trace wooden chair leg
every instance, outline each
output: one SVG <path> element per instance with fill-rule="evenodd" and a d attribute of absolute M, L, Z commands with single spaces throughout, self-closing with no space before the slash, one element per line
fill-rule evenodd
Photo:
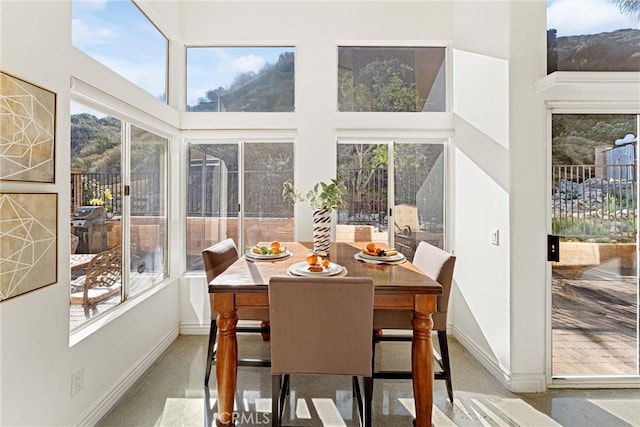
<path fill-rule="evenodd" d="M 205 383 L 204 381 L 205 386 L 208 386 L 212 367 L 212 363 L 215 357 L 215 345 L 217 337 L 217 325 L 216 320 L 212 319 L 211 322 L 208 349 L 206 368 L 205 375 Z"/>
<path fill-rule="evenodd" d="M 452 385 L 450 363 L 448 347 L 447 336 L 446 331 L 442 330 L 443 331 L 437 331 L 440 350 L 443 364 L 443 368 L 445 373 L 445 379 L 448 396 L 451 403 L 454 401 Z"/>

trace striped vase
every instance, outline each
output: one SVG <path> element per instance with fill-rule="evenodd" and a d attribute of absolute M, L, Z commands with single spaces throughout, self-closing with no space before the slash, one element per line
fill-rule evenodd
<path fill-rule="evenodd" d="M 331 209 L 318 209 L 313 211 L 313 232 L 314 252 L 325 251 L 323 252 L 329 253 L 330 248 L 331 230 L 332 224 Z"/>

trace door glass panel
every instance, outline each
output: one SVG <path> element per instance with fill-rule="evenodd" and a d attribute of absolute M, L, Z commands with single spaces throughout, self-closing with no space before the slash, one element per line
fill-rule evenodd
<path fill-rule="evenodd" d="M 254 142 L 244 144 L 244 195 L 243 214 L 244 246 L 249 247 L 261 242 L 279 241 L 284 242 L 294 240 L 294 219 L 293 206 L 289 203 L 283 203 L 282 194 L 283 184 L 287 181 L 293 181 L 293 166 L 294 160 L 293 143 L 276 143 Z"/>
<path fill-rule="evenodd" d="M 187 192 L 186 254 L 187 271 L 204 270 L 201 255 L 201 250 L 227 238 L 233 238 L 237 245 L 239 241 L 238 226 L 238 208 L 239 204 L 238 177 L 238 153 L 239 147 L 237 143 L 218 143 L 214 144 L 190 144 L 188 149 Z"/>
<path fill-rule="evenodd" d="M 395 246 L 411 259 L 419 241 L 425 241 L 433 245 L 443 248 L 444 216 L 444 156 L 443 144 L 427 144 L 401 143 L 394 146 L 394 228 Z"/>
<path fill-rule="evenodd" d="M 71 219 L 70 249 L 71 253 L 70 320 L 70 328 L 74 329 L 99 314 L 116 305 L 122 301 L 122 230 L 121 223 L 122 207 L 121 186 L 122 122 L 116 118 L 76 102 L 71 102 Z M 100 285 L 104 297 L 90 300 L 88 291 L 85 298 L 84 290 L 85 284 L 89 290 Z"/>
<path fill-rule="evenodd" d="M 361 143 L 355 143 L 339 143 L 337 149 L 337 160 L 338 176 L 345 184 L 348 192 L 346 205 L 338 210 L 336 234 L 336 241 L 371 241 L 388 242 L 388 142 L 367 142 Z"/>
<path fill-rule="evenodd" d="M 637 147 L 638 115 L 553 114 L 552 122 L 552 232 L 560 238 L 559 261 L 552 263 L 552 376 L 557 377 L 580 376 L 638 375 L 638 288 L 637 243 L 638 224 Z"/>
<path fill-rule="evenodd" d="M 338 143 L 338 175 L 346 184 L 348 191 L 347 205 L 338 211 L 337 240 L 350 241 L 378 241 L 392 244 L 411 260 L 417 244 L 422 240 L 443 248 L 444 243 L 444 144 L 378 142 L 364 142 L 360 143 Z M 389 147 L 393 148 L 393 166 L 389 166 Z M 391 207 L 392 217 L 388 216 Z M 393 193 L 388 189 L 393 186 Z"/>
<path fill-rule="evenodd" d="M 166 153 L 168 140 L 153 133 L 131 125 L 131 136 L 130 227 L 130 246 L 131 250 L 130 281 L 129 295 L 135 295 L 162 281 L 166 276 L 166 199 Z"/>

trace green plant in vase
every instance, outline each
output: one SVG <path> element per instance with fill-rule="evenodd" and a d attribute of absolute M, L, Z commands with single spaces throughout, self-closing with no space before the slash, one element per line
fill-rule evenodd
<path fill-rule="evenodd" d="M 288 200 L 294 204 L 297 202 L 307 202 L 313 211 L 313 230 L 314 252 L 321 254 L 329 252 L 332 226 L 332 219 L 331 215 L 332 211 L 344 205 L 347 197 L 347 189 L 343 182 L 338 179 L 332 179 L 329 183 L 321 182 L 316 183 L 313 188 L 305 194 L 295 188 L 292 182 L 288 181 L 283 184 L 283 188 L 282 195 L 284 200 Z"/>

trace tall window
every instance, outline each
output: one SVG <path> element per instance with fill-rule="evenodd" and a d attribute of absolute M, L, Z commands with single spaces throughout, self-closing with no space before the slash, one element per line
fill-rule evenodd
<path fill-rule="evenodd" d="M 394 245 L 407 256 L 411 258 L 419 241 L 425 241 L 440 247 L 444 247 L 445 212 L 444 208 L 445 190 L 444 144 L 383 141 L 340 141 L 338 145 L 338 175 L 346 184 L 348 191 L 347 206 L 340 209 L 338 214 L 339 234 L 344 234 L 347 240 L 353 240 L 352 236 L 358 236 L 358 240 L 375 240 L 389 242 Z"/>
<path fill-rule="evenodd" d="M 338 47 L 338 111 L 385 112 L 441 112 L 446 111 L 445 47 Z"/>
<path fill-rule="evenodd" d="M 114 0 L 95 1 L 73 0 L 72 7 L 72 45 L 83 52 L 148 92 L 155 97 L 166 102 L 168 69 L 168 41 L 163 35 L 132 1 Z"/>
<path fill-rule="evenodd" d="M 166 180 L 168 139 L 106 113 L 72 101 L 71 106 L 71 246 L 70 322 L 72 330 L 129 298 L 159 283 L 167 276 L 166 257 L 167 218 L 166 213 L 167 197 Z"/>
<path fill-rule="evenodd" d="M 547 74 L 557 71 L 628 71 L 637 72 L 640 68 L 640 2 L 633 0 L 547 0 Z"/>
<path fill-rule="evenodd" d="M 295 61 L 294 48 L 290 47 L 187 47 L 187 111 L 224 112 L 287 112 L 294 111 L 294 71 Z"/>
<path fill-rule="evenodd" d="M 203 270 L 201 250 L 226 238 L 232 238 L 241 251 L 260 242 L 277 240 L 282 241 L 293 241 L 293 207 L 282 201 L 282 187 L 285 182 L 293 179 L 293 143 L 289 142 L 237 141 L 211 141 L 189 144 L 188 152 L 186 249 L 187 271 Z"/>

